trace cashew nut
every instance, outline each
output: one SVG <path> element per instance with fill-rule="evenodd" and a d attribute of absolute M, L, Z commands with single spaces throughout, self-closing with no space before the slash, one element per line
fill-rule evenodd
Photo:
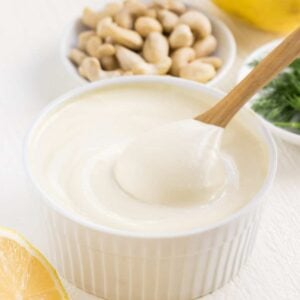
<path fill-rule="evenodd" d="M 152 64 L 146 63 L 142 57 L 136 53 L 124 47 L 120 46 L 116 46 L 116 55 L 122 69 L 126 71 L 132 71 L 134 75 L 135 74 L 143 74 L 162 75 L 167 73 L 171 65 L 171 59 L 168 57 L 165 58 L 165 60 L 160 62 L 156 64 Z"/>
<path fill-rule="evenodd" d="M 157 20 L 150 17 L 147 17 L 143 16 L 138 18 L 135 23 L 135 29 L 142 37 L 146 37 L 150 32 L 162 32 L 162 26 Z"/>
<path fill-rule="evenodd" d="M 108 71 L 115 70 L 119 68 L 119 64 L 115 56 L 105 56 L 100 59 L 100 62 L 103 69 Z"/>
<path fill-rule="evenodd" d="M 90 81 L 96 81 L 103 78 L 108 78 L 122 75 L 122 71 L 121 70 L 107 71 L 103 71 L 99 62 L 99 60 L 93 57 L 86 57 L 82 62 L 78 70 L 79 70 L 79 74 Z"/>
<path fill-rule="evenodd" d="M 155 19 L 157 17 L 157 13 L 156 9 L 152 8 L 150 8 L 145 12 L 145 16 L 150 17 Z"/>
<path fill-rule="evenodd" d="M 181 48 L 173 52 L 172 57 L 171 55 L 172 60 L 172 64 L 171 68 L 170 73 L 175 76 L 179 76 L 180 69 L 195 59 L 195 53 L 194 49 L 187 47 L 183 48 Z"/>
<path fill-rule="evenodd" d="M 141 2 L 136 1 L 132 0 L 128 0 L 124 2 L 125 9 L 126 8 L 132 15 L 137 16 L 141 16 L 146 14 L 148 7 L 147 9 L 147 5 Z"/>
<path fill-rule="evenodd" d="M 140 75 L 146 75 L 144 74 L 153 75 L 166 75 L 169 70 L 172 63 L 172 61 L 170 57 L 166 57 L 165 60 L 159 62 L 155 64 L 150 64 L 146 63 L 139 65 L 135 66 L 132 70 L 133 74 Z"/>
<path fill-rule="evenodd" d="M 205 83 L 212 79 L 216 74 L 216 72 L 213 66 L 209 64 L 203 63 L 199 61 L 193 61 L 180 69 L 180 73 L 179 74 L 181 78 L 183 78 L 193 80 L 198 82 Z"/>
<path fill-rule="evenodd" d="M 198 59 L 197 60 L 203 63 L 211 64 L 216 70 L 220 68 L 222 65 L 222 61 L 219 57 L 213 56 L 210 56 L 206 57 L 202 57 Z"/>
<path fill-rule="evenodd" d="M 197 58 L 207 56 L 211 54 L 216 50 L 217 46 L 217 41 L 215 37 L 211 35 L 209 35 L 203 39 L 196 42 L 193 47 L 196 53 L 196 56 Z"/>
<path fill-rule="evenodd" d="M 169 46 L 167 38 L 162 34 L 158 32 L 151 32 L 147 37 L 143 46 L 143 56 L 146 60 L 147 61 L 151 63 L 156 63 L 162 61 L 167 57 L 168 57 L 169 51 Z"/>
<path fill-rule="evenodd" d="M 119 69 L 114 70 L 110 71 L 105 71 L 101 70 L 100 73 L 100 79 L 109 78 L 115 77 L 118 76 L 125 75 L 126 73 Z"/>
<path fill-rule="evenodd" d="M 142 64 L 145 63 L 145 62 L 141 56 L 135 52 L 132 51 L 124 47 L 116 45 L 118 46 L 114 47 L 116 48 L 116 56 L 120 65 L 123 70 L 128 71 L 132 70 L 133 67 L 138 64 Z"/>
<path fill-rule="evenodd" d="M 90 37 L 95 36 L 96 36 L 96 32 L 91 30 L 87 30 L 89 31 L 84 31 L 79 34 L 78 39 L 77 45 L 79 49 L 84 51 L 86 48 L 87 41 L 88 41 Z"/>
<path fill-rule="evenodd" d="M 99 60 L 93 57 L 86 57 L 82 62 L 78 70 L 80 75 L 89 80 L 90 81 L 95 81 L 99 79 L 100 79 L 100 65 Z"/>
<path fill-rule="evenodd" d="M 175 49 L 178 48 L 184 47 L 188 47 L 192 45 L 194 40 L 194 37 L 190 28 L 190 27 L 184 24 L 180 24 L 176 26 L 172 32 L 169 37 L 169 41 L 171 48 Z"/>
<path fill-rule="evenodd" d="M 212 30 L 211 24 L 209 19 L 202 13 L 198 11 L 189 11 L 181 15 L 179 19 L 179 23 L 188 25 L 191 29 L 198 37 L 203 38 L 211 34 Z"/>
<path fill-rule="evenodd" d="M 100 37 L 98 36 L 92 36 L 87 40 L 86 47 L 86 51 L 88 54 L 89 55 L 93 57 L 97 57 L 97 54 L 99 46 L 102 44 L 102 41 Z"/>
<path fill-rule="evenodd" d="M 114 19 L 117 25 L 124 28 L 128 29 L 132 29 L 133 27 L 134 21 L 133 17 L 129 11 L 128 9 L 124 8 L 114 16 Z"/>
<path fill-rule="evenodd" d="M 158 19 L 161 23 L 163 28 L 163 31 L 167 33 L 171 32 L 177 24 L 179 19 L 177 15 L 174 13 L 170 11 L 165 9 L 162 9 L 158 11 Z"/>
<path fill-rule="evenodd" d="M 152 75 L 163 75 L 167 74 L 171 66 L 172 62 L 171 58 L 169 57 L 168 56 L 165 60 L 158 63 L 154 65 L 145 63 L 146 64 L 140 65 L 138 65 L 133 68 L 132 73 L 138 75 L 147 75 L 145 74 Z"/>
<path fill-rule="evenodd" d="M 97 55 L 96 57 L 100 59 L 101 58 L 107 56 L 113 56 L 115 53 L 115 47 L 113 45 L 109 44 L 102 44 L 104 45 L 100 45 L 97 50 Z"/>
<path fill-rule="evenodd" d="M 114 42 L 112 38 L 113 37 L 108 36 L 104 38 L 104 43 L 109 44 L 114 44 Z"/>
<path fill-rule="evenodd" d="M 69 54 L 69 57 L 71 61 L 75 63 L 76 65 L 80 65 L 85 58 L 87 57 L 85 53 L 78 49 L 74 48 L 73 50 L 72 48 Z"/>
<path fill-rule="evenodd" d="M 96 28 L 97 24 L 101 17 L 100 17 L 98 13 L 94 11 L 87 7 L 83 10 L 82 18 L 81 19 L 82 23 L 88 27 L 93 29 Z"/>
<path fill-rule="evenodd" d="M 108 3 L 101 12 L 96 12 L 89 8 L 85 8 L 83 12 L 82 19 L 81 19 L 83 24 L 90 28 L 94 29 L 97 27 L 97 23 L 102 19 L 106 17 L 110 17 L 114 15 L 123 8 L 123 4 L 119 2 L 111 2 L 113 3 Z"/>
<path fill-rule="evenodd" d="M 169 0 L 168 3 L 168 9 L 176 13 L 177 14 L 181 14 L 185 12 L 186 11 L 186 7 L 184 3 L 183 2 L 179 0 L 180 1 L 174 0 Z"/>
<path fill-rule="evenodd" d="M 124 5 L 123 9 L 118 12 L 114 15 L 114 19 L 117 25 L 124 28 L 129 29 L 133 29 L 134 23 L 135 18 L 148 13 L 147 6 L 143 3 L 131 0 L 124 1 Z"/>
<path fill-rule="evenodd" d="M 160 7 L 162 7 L 169 10 L 174 12 L 179 15 L 185 12 L 186 11 L 186 7 L 184 3 L 182 1 L 174 0 L 154 0 L 153 2 Z"/>
<path fill-rule="evenodd" d="M 97 50 L 97 54 L 96 57 L 100 59 L 101 58 L 105 56 L 111 56 L 115 54 L 116 52 L 115 47 L 113 45 L 109 44 L 102 44 L 104 45 L 100 45 Z"/>
<path fill-rule="evenodd" d="M 135 31 L 124 28 L 121 27 L 112 22 L 112 18 L 105 18 L 98 23 L 97 28 L 97 34 L 101 37 L 110 37 L 116 42 L 131 49 L 137 50 L 141 48 L 143 41 L 140 35 L 136 32 Z"/>

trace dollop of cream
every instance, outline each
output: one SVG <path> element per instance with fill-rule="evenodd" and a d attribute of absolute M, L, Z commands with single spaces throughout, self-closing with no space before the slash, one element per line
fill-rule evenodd
<path fill-rule="evenodd" d="M 171 123 L 150 131 L 139 137 L 129 144 L 117 160 L 114 167 L 114 173 L 115 179 L 122 189 L 137 199 L 151 203 L 155 203 L 171 205 L 186 202 L 197 202 L 206 204 L 215 199 L 220 197 L 226 188 L 228 177 L 226 166 L 226 161 L 220 149 L 220 143 L 224 129 L 216 126 L 203 123 L 192 119 L 188 119 Z"/>

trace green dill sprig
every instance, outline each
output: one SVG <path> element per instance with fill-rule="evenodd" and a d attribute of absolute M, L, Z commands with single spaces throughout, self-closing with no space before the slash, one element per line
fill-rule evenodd
<path fill-rule="evenodd" d="M 262 90 L 255 99 L 255 100 L 252 106 L 253 110 L 275 125 L 291 131 L 300 134 L 300 58 L 298 58 L 266 86 Z M 252 61 L 249 65 L 253 66 L 257 65 L 260 61 Z"/>

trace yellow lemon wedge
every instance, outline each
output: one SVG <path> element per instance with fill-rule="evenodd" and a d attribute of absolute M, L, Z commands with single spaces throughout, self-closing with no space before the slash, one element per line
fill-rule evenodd
<path fill-rule="evenodd" d="M 54 300 L 69 299 L 65 290 L 60 280 L 58 275 L 54 269 L 42 254 L 20 235 L 13 231 L 0 227 L 0 300 Z"/>
<path fill-rule="evenodd" d="M 285 33 L 291 31 L 300 25 L 300 0 L 238 0 L 240 1 L 232 0 L 213 0 L 215 3 L 228 12 L 238 16 L 243 19 L 251 23 L 257 27 L 264 30 L 281 33 Z"/>

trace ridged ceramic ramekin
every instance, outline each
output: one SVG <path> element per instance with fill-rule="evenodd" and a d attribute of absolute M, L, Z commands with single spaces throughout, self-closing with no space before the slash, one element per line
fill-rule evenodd
<path fill-rule="evenodd" d="M 25 148 L 25 157 L 27 170 L 40 195 L 43 214 L 48 230 L 48 237 L 50 244 L 50 259 L 62 276 L 78 287 L 88 292 L 108 300 L 191 300 L 212 292 L 221 287 L 238 273 L 242 265 L 246 262 L 253 247 L 263 204 L 263 196 L 272 183 L 276 167 L 276 152 L 272 138 L 256 116 L 249 110 L 244 109 L 240 114 L 244 122 L 249 122 L 253 131 L 264 141 L 268 151 L 269 168 L 267 177 L 261 189 L 251 201 L 239 211 L 227 218 L 217 223 L 207 227 L 198 228 L 180 234 L 168 233 L 145 234 L 113 229 L 93 223 L 70 211 L 61 206 L 44 192 L 31 172 L 28 156 L 28 152 L 31 141 L 37 129 L 50 112 L 63 103 L 82 93 L 109 85 L 117 86 L 121 84 L 132 83 L 163 83 L 171 87 L 175 85 L 187 90 L 199 91 L 199 98 L 207 96 L 216 100 L 222 97 L 223 93 L 208 87 L 184 80 L 165 77 L 149 77 L 143 76 L 108 80 L 85 86 L 70 92 L 50 104 L 40 115 L 30 131 Z"/>

